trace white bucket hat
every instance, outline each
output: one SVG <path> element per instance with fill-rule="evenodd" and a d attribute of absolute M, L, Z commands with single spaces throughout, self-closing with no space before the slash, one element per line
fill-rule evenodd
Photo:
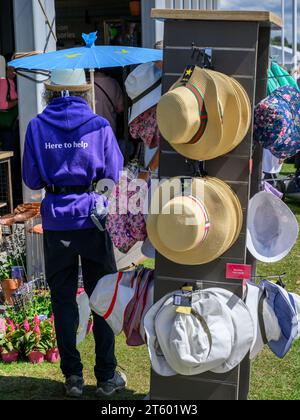
<path fill-rule="evenodd" d="M 232 347 L 232 351 L 229 357 L 223 365 L 212 371 L 215 373 L 225 373 L 231 371 L 241 363 L 247 355 L 253 342 L 255 326 L 250 311 L 244 302 L 236 295 L 224 289 L 218 288 L 212 288 L 205 291 L 209 293 L 213 294 L 216 298 L 230 309 L 234 328 L 234 342 Z"/>
<path fill-rule="evenodd" d="M 154 305 L 146 315 L 144 323 L 148 344 L 149 353 L 153 369 L 161 376 L 172 376 L 177 374 L 186 375 L 195 375 L 210 371 L 217 373 L 224 373 L 232 370 L 243 360 L 249 351 L 253 341 L 254 331 L 253 321 L 250 312 L 244 303 L 237 296 L 223 289 L 207 289 L 209 290 L 195 292 L 192 299 L 193 315 L 188 315 L 177 313 L 173 301 L 173 296 L 179 292 L 170 293 Z"/>
<path fill-rule="evenodd" d="M 175 292 L 171 292 L 165 296 L 153 305 L 146 314 L 144 318 L 144 327 L 148 349 L 149 354 L 152 367 L 155 372 L 160 375 L 167 377 L 176 376 L 177 374 L 169 365 L 160 347 L 156 334 L 155 323 L 155 319 L 158 312 L 167 300 L 173 296 Z"/>
<path fill-rule="evenodd" d="M 282 358 L 287 354 L 299 332 L 299 319 L 296 313 L 297 305 L 300 310 L 300 297 L 289 293 L 281 287 L 268 281 L 264 281 L 258 286 L 249 282 L 247 285 L 247 294 L 246 303 L 254 320 L 255 328 L 255 334 L 253 343 L 251 347 L 250 360 L 254 359 L 263 349 L 266 344 L 271 350 L 277 357 Z"/>
<path fill-rule="evenodd" d="M 60 91 L 63 89 L 76 92 L 85 92 L 91 89 L 91 84 L 88 84 L 86 78 L 84 69 L 65 69 L 61 70 L 52 70 L 50 81 L 45 83 L 46 90 L 56 91 Z"/>
<path fill-rule="evenodd" d="M 134 296 L 137 278 L 135 269 L 134 271 L 123 273 L 119 273 L 108 275 L 100 279 L 90 299 L 90 306 L 93 311 L 100 316 L 105 319 L 112 329 L 115 335 L 120 335 L 123 329 L 125 312 L 128 305 Z"/>
<path fill-rule="evenodd" d="M 223 364 L 229 357 L 232 351 L 232 346 L 234 342 L 234 329 L 229 309 L 224 305 L 213 295 L 205 292 L 197 292 L 193 297 L 193 315 L 180 314 L 176 313 L 176 308 L 173 304 L 173 297 L 168 299 L 159 311 L 155 319 L 155 329 L 160 347 L 170 367 L 178 374 L 186 376 L 194 376 L 215 369 Z"/>
<path fill-rule="evenodd" d="M 299 232 L 299 228 L 296 217 L 285 203 L 272 194 L 265 192 L 260 192 L 253 197 L 249 204 L 247 231 L 247 247 L 251 254 L 258 260 L 267 263 L 272 263 L 280 261 L 288 255 L 294 246 L 297 240 Z"/>
<path fill-rule="evenodd" d="M 156 105 L 157 105 L 161 97 L 162 87 L 161 81 L 162 77 L 162 71 L 153 63 L 147 63 L 139 66 L 132 72 L 128 76 L 125 83 L 126 90 L 133 103 L 129 117 L 129 124 L 141 114 Z"/>
<path fill-rule="evenodd" d="M 6 61 L 4 56 L 0 55 L 0 78 L 6 78 Z"/>

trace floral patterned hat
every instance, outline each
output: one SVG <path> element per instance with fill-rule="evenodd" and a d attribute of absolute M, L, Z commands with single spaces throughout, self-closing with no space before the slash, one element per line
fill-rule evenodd
<path fill-rule="evenodd" d="M 290 86 L 285 86 L 277 89 L 269 96 L 257 105 L 255 112 L 254 137 L 255 141 L 261 143 L 263 147 L 269 150 L 275 156 L 280 159 L 285 159 L 296 155 L 300 150 L 300 92 L 296 89 Z"/>

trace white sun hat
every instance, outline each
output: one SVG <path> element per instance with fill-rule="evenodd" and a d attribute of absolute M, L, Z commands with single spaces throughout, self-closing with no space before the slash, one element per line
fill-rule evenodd
<path fill-rule="evenodd" d="M 4 56 L 0 55 L 0 78 L 6 78 L 6 61 Z"/>
<path fill-rule="evenodd" d="M 220 367 L 230 356 L 234 342 L 234 328 L 229 309 L 212 294 L 204 292 L 197 292 L 193 294 L 193 300 L 192 305 L 193 311 L 192 315 L 181 314 L 176 312 L 176 308 L 173 303 L 173 297 L 169 298 L 160 309 L 155 319 L 155 328 L 158 342 L 168 364 L 177 374 L 188 376 L 198 375 Z"/>
<path fill-rule="evenodd" d="M 146 314 L 144 318 L 144 327 L 148 349 L 149 354 L 151 363 L 153 369 L 158 375 L 167 377 L 176 376 L 177 374 L 170 366 L 167 361 L 161 349 L 157 338 L 155 325 L 155 321 L 157 314 L 166 301 L 170 298 L 173 298 L 175 292 L 171 292 L 162 298 L 152 306 Z"/>
<path fill-rule="evenodd" d="M 162 77 L 162 71 L 153 63 L 146 63 L 138 66 L 134 71 L 130 73 L 125 82 L 126 92 L 133 102 L 129 118 L 129 124 L 141 114 L 156 105 L 157 105 L 161 97 L 162 87 L 161 81 Z"/>
<path fill-rule="evenodd" d="M 219 367 L 213 370 L 214 373 L 226 373 L 232 370 L 240 364 L 248 354 L 253 342 L 255 331 L 254 321 L 249 309 L 243 301 L 236 295 L 224 289 L 218 288 L 211 288 L 206 290 L 207 293 L 213 294 L 216 298 L 230 309 L 234 328 L 234 341 L 231 354 L 225 362 Z"/>
<path fill-rule="evenodd" d="M 295 216 L 286 204 L 272 194 L 267 192 L 260 192 L 253 197 L 249 204 L 247 231 L 247 246 L 250 253 L 258 260 L 267 263 L 274 263 L 280 261 L 288 255 L 294 246 L 298 238 L 299 228 L 297 220 Z"/>

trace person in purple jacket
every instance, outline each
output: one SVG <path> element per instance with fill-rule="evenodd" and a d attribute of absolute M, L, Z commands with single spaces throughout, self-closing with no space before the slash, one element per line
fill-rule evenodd
<path fill-rule="evenodd" d="M 45 98 L 48 104 L 45 110 L 30 122 L 27 130 L 23 162 L 23 178 L 26 185 L 33 190 L 45 189 L 46 194 L 41 207 L 41 211 L 44 234 L 44 246 L 47 281 L 50 287 L 58 346 L 61 357 L 61 369 L 66 379 L 65 388 L 68 397 L 82 397 L 84 383 L 80 355 L 76 348 L 76 338 L 79 321 L 78 309 L 76 299 L 78 284 L 79 256 L 81 260 L 84 287 L 89 297 L 92 293 L 100 277 L 117 272 L 112 243 L 106 231 L 98 229 L 90 217 L 97 203 L 102 200 L 104 205 L 104 198 L 95 192 L 93 185 L 103 179 L 118 181 L 120 172 L 123 168 L 123 158 L 111 127 L 107 121 L 93 113 L 87 102 L 91 87 L 86 82 L 84 70 L 52 71 L 51 82 L 46 84 Z M 96 346 L 96 359 L 95 374 L 97 381 L 97 395 L 112 395 L 118 390 L 124 389 L 126 385 L 126 376 L 116 371 L 115 340 L 113 332 L 104 319 L 94 313 L 94 334 Z"/>

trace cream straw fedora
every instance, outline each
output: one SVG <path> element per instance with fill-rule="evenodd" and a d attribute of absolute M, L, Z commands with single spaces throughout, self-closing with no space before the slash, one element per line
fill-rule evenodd
<path fill-rule="evenodd" d="M 229 152 L 239 145 L 244 138 L 249 128 L 251 119 L 251 110 L 249 98 L 238 82 L 227 76 L 220 73 L 192 66 L 187 68 L 181 79 L 173 86 L 169 92 L 162 96 L 157 108 L 157 117 L 158 125 L 162 135 L 177 152 L 190 159 L 201 160 L 208 160 L 216 158 Z"/>
<path fill-rule="evenodd" d="M 205 264 L 215 260 L 227 251 L 235 242 L 239 236 L 243 221 L 243 216 L 240 203 L 234 192 L 222 181 L 210 177 L 190 179 L 189 194 L 182 195 L 182 182 L 187 180 L 176 178 L 162 182 L 158 188 L 154 191 L 147 221 L 147 228 L 149 239 L 159 253 L 175 263 L 187 265 L 196 265 Z"/>

